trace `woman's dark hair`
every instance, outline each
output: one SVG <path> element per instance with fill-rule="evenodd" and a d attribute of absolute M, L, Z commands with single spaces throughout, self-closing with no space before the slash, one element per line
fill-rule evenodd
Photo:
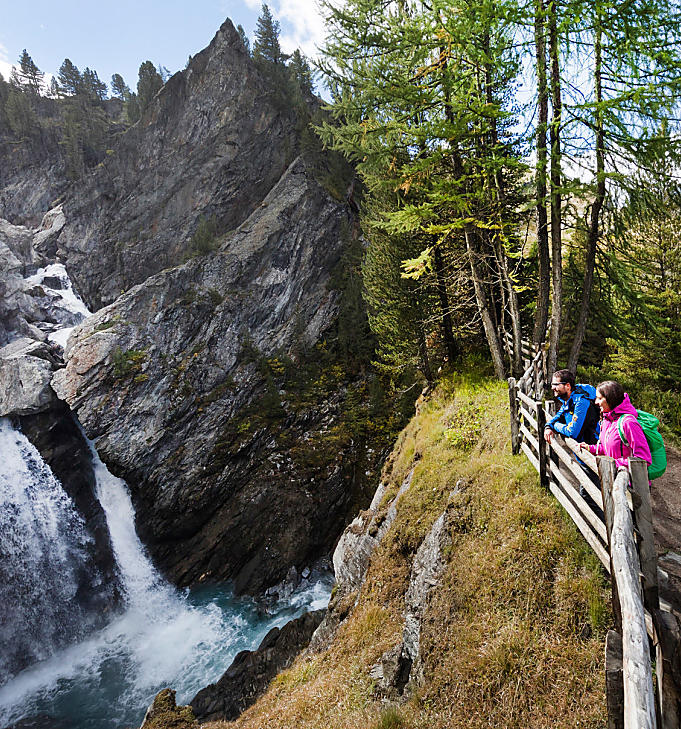
<path fill-rule="evenodd" d="M 623 386 L 619 383 L 615 381 L 604 381 L 597 385 L 597 390 L 605 399 L 612 411 L 615 408 L 623 402 L 625 392 Z"/>

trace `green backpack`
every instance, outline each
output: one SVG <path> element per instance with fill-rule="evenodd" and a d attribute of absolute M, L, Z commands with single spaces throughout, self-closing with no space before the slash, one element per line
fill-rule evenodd
<path fill-rule="evenodd" d="M 657 478 L 665 472 L 667 465 L 667 458 L 663 439 L 658 430 L 660 420 L 653 415 L 642 410 L 638 410 L 638 421 L 641 426 L 649 447 L 651 453 L 652 461 L 648 469 L 649 480 L 652 480 Z M 622 442 L 629 447 L 629 444 L 621 426 L 621 422 L 625 415 L 621 415 L 617 422 L 618 431 Z"/>

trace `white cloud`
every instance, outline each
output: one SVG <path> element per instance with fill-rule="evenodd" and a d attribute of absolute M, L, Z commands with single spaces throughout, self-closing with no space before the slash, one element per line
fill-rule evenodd
<path fill-rule="evenodd" d="M 285 53 L 292 53 L 297 47 L 308 57 L 314 58 L 318 56 L 318 49 L 324 42 L 326 35 L 326 29 L 320 5 L 316 0 L 277 0 L 276 15 L 285 27 L 280 38 L 282 49 Z"/>
<path fill-rule="evenodd" d="M 6 81 L 9 80 L 10 74 L 12 70 L 13 64 L 9 60 L 8 53 L 5 47 L 0 43 L 0 72 Z"/>

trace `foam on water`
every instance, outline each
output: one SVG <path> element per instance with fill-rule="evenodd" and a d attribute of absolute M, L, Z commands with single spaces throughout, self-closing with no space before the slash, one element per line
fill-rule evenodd
<path fill-rule="evenodd" d="M 108 471 L 90 444 L 97 485 L 97 495 L 104 509 L 126 596 L 126 611 L 103 630 L 26 670 L 0 689 L 0 725 L 9 724 L 23 717 L 43 714 L 62 720 L 72 729 L 101 729 L 140 725 L 146 708 L 160 689 L 170 686 L 176 689 L 178 702 L 188 702 L 199 689 L 217 680 L 239 651 L 256 647 L 268 631 L 311 609 L 325 608 L 330 596 L 331 580 L 328 575 L 317 576 L 285 602 L 277 605 L 267 616 L 250 599 L 236 599 L 226 587 L 206 587 L 191 593 L 177 591 L 160 576 L 148 558 L 134 530 L 134 511 L 126 484 Z"/>

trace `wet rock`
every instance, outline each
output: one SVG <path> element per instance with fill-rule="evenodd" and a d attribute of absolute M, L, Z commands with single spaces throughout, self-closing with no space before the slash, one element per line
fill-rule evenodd
<path fill-rule="evenodd" d="M 57 401 L 45 412 L 18 418 L 20 429 L 38 450 L 84 520 L 87 531 L 93 541 L 82 546 L 89 558 L 86 569 L 82 571 L 77 597 L 85 615 L 89 616 L 90 626 L 83 626 L 83 632 L 103 626 L 123 604 L 119 576 L 104 512 L 96 494 L 96 482 L 89 448 L 65 403 Z"/>
<path fill-rule="evenodd" d="M 290 665 L 302 649 L 306 647 L 314 631 L 319 624 L 325 611 L 321 610 L 308 613 L 286 624 L 282 629 L 274 628 L 266 635 L 256 651 L 243 651 L 236 656 L 233 662 L 217 683 L 203 689 L 191 700 L 191 706 L 199 722 L 235 719 L 264 692 L 272 678 Z"/>
<path fill-rule="evenodd" d="M 325 433 L 340 415 L 343 392 L 340 388 L 312 408 L 295 408 L 277 400 L 263 372 L 262 363 L 278 356 L 299 357 L 298 351 L 312 348 L 337 317 L 338 296 L 330 287 L 331 274 L 343 251 L 350 214 L 316 182 L 303 157 L 292 163 L 258 209 L 223 242 L 218 250 L 154 275 L 87 320 L 70 335 L 65 368 L 54 375 L 53 387 L 72 407 L 110 469 L 129 483 L 136 509 L 138 530 L 163 573 L 180 585 L 190 584 L 204 574 L 211 579 L 233 579 L 236 591 L 258 594 L 284 578 L 289 566 L 304 564 L 327 552 L 361 497 L 362 474 L 348 471 L 349 453 L 336 452 L 312 474 L 302 471 L 292 457 L 290 443 L 302 443 L 306 432 Z M 266 396 L 275 401 L 270 412 L 274 425 L 251 429 L 241 413 L 250 412 L 253 420 L 265 408 Z M 288 441 L 279 442 L 279 433 L 286 431 Z"/>
<path fill-rule="evenodd" d="M 27 338 L 22 338 L 0 348 L 0 416 L 33 414 L 45 410 L 55 402 L 56 396 L 50 385 L 55 361 L 55 356 L 50 345 Z"/>

